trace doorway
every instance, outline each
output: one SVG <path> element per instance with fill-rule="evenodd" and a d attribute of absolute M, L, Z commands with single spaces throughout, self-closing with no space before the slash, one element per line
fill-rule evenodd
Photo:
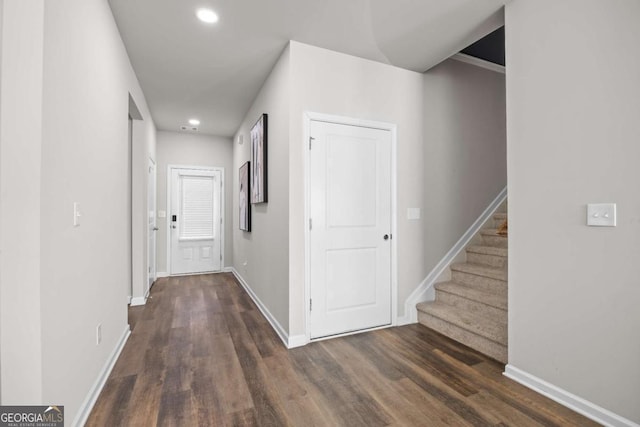
<path fill-rule="evenodd" d="M 223 213 L 224 171 L 220 168 L 186 167 L 169 166 L 168 181 L 169 218 L 168 219 L 169 234 L 168 256 L 171 275 L 180 275 L 221 271 L 223 263 L 224 217 Z"/>
<path fill-rule="evenodd" d="M 395 313 L 394 247 L 392 243 L 394 224 L 394 158 L 393 153 L 395 129 L 392 125 L 374 126 L 357 121 L 345 120 L 310 119 L 309 123 L 308 196 L 309 229 L 308 236 L 308 335 L 310 340 L 392 325 Z"/>

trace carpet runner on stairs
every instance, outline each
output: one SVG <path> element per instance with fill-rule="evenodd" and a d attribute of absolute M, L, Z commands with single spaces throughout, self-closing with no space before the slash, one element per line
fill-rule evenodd
<path fill-rule="evenodd" d="M 424 302 L 417 305 L 418 319 L 420 323 L 497 360 L 503 363 L 507 363 L 507 245 L 508 239 L 506 234 L 498 234 L 498 229 L 506 220 L 506 213 L 496 213 L 493 217 L 493 228 L 479 230 L 482 244 L 472 245 L 466 248 L 467 262 L 450 265 L 451 281 L 435 284 L 436 296 L 435 301 Z"/>

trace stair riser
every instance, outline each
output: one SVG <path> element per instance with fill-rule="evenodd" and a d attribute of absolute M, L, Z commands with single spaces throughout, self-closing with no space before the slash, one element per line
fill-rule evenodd
<path fill-rule="evenodd" d="M 472 263 L 478 264 L 485 265 L 498 268 L 503 268 L 503 269 L 507 267 L 507 258 L 500 256 L 476 253 L 472 252 L 467 252 L 467 262 Z"/>
<path fill-rule="evenodd" d="M 463 329 L 444 320 L 423 312 L 418 311 L 418 322 L 443 334 L 499 361 L 503 363 L 507 363 L 507 347 L 503 345 Z"/>
<path fill-rule="evenodd" d="M 439 301 L 452 306 L 457 309 L 476 314 L 502 322 L 506 324 L 507 322 L 507 312 L 504 310 L 484 304 L 484 303 L 472 300 L 450 293 L 436 290 L 436 299 Z"/>
<path fill-rule="evenodd" d="M 505 237 L 497 235 L 482 235 L 482 238 L 485 244 L 489 246 L 494 246 L 503 248 L 507 248 L 508 243 L 508 239 Z"/>
<path fill-rule="evenodd" d="M 452 281 L 454 281 L 466 285 L 476 287 L 481 289 L 499 293 L 504 292 L 506 295 L 507 287 L 507 282 L 500 280 L 458 271 L 452 271 Z"/>

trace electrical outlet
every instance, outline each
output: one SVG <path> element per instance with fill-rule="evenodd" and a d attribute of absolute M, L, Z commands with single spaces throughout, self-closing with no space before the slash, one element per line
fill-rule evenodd
<path fill-rule="evenodd" d="M 608 227 L 616 227 L 616 203 L 600 203 L 598 204 L 587 204 L 587 226 Z"/>
<path fill-rule="evenodd" d="M 101 343 L 102 339 L 102 325 L 100 324 L 98 324 L 96 328 L 96 345 L 98 345 Z"/>

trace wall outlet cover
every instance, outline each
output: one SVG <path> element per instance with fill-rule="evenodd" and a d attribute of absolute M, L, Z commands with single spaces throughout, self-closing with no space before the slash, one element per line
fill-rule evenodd
<path fill-rule="evenodd" d="M 616 226 L 616 203 L 598 203 L 596 204 L 587 204 L 587 226 L 612 227 Z"/>

